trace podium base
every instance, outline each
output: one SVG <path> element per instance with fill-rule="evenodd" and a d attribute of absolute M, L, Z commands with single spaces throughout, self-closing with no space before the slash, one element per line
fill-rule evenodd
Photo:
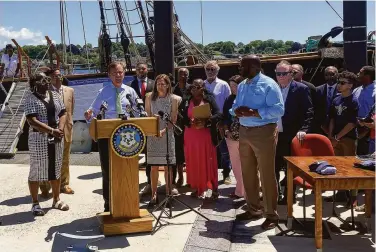
<path fill-rule="evenodd" d="M 109 212 L 104 212 L 96 215 L 99 221 L 102 233 L 106 236 L 126 234 L 133 233 L 148 232 L 152 232 L 152 224 L 154 219 L 146 209 L 140 209 L 140 217 L 132 218 L 113 218 Z"/>

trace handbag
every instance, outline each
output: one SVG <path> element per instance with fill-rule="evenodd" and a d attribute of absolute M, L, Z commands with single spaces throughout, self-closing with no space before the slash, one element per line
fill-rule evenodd
<path fill-rule="evenodd" d="M 230 126 L 229 130 L 231 134 L 230 138 L 235 141 L 239 141 L 239 133 L 240 123 L 238 118 L 234 116 L 233 121 Z"/>

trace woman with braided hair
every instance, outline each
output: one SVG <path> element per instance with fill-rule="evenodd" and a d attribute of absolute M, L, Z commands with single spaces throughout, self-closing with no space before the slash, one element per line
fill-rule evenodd
<path fill-rule="evenodd" d="M 39 182 L 46 181 L 50 181 L 53 195 L 53 201 L 52 208 L 66 211 L 69 209 L 68 205 L 61 201 L 59 197 L 60 191 L 60 183 L 61 167 L 62 163 L 64 127 L 66 118 L 66 111 L 63 102 L 57 92 L 49 91 L 51 79 L 43 73 L 39 73 L 30 78 L 30 84 L 31 92 L 25 100 L 24 107 L 27 120 L 30 126 L 28 141 L 30 156 L 30 170 L 28 180 L 29 188 L 32 199 L 32 213 L 36 216 L 42 216 L 45 214 L 39 205 L 38 196 Z"/>

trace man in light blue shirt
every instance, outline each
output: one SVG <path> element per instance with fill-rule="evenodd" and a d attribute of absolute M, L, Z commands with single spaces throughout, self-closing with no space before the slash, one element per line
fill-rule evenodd
<path fill-rule="evenodd" d="M 365 118 L 370 112 L 372 107 L 375 103 L 375 93 L 376 95 L 375 86 L 375 68 L 371 66 L 364 66 L 358 74 L 358 80 L 362 85 L 357 88 L 353 91 L 353 96 L 357 99 L 359 104 L 358 117 L 361 118 Z M 358 127 L 358 136 L 359 138 L 357 142 L 357 155 L 365 155 L 369 153 L 369 129 L 364 127 Z"/>
<path fill-rule="evenodd" d="M 237 96 L 233 106 L 230 112 L 238 117 L 241 125 L 239 131 L 239 148 L 243 177 L 243 183 L 245 188 L 248 211 L 235 217 L 239 220 L 249 220 L 262 217 L 263 211 L 260 204 L 259 191 L 259 182 L 258 171 L 260 171 L 260 176 L 263 194 L 264 210 L 266 219 L 261 226 L 264 230 L 275 228 L 278 224 L 277 203 L 277 185 L 275 173 L 275 158 L 278 133 L 277 124 L 278 119 L 282 117 L 284 113 L 284 102 L 280 88 L 274 80 L 266 76 L 261 73 L 261 61 L 256 55 L 250 55 L 243 58 L 240 66 L 241 74 L 246 80 L 239 84 Z"/>
<path fill-rule="evenodd" d="M 123 81 L 125 73 L 123 65 L 118 62 L 113 62 L 108 67 L 108 73 L 111 80 L 112 84 L 107 85 L 101 89 L 89 109 L 84 114 L 86 120 L 89 121 L 99 114 L 101 105 L 107 101 L 108 107 L 105 113 L 105 119 L 110 119 L 119 118 L 119 115 L 123 115 L 129 118 L 132 112 L 136 118 L 140 116 L 137 112 L 136 101 L 138 97 L 134 89 L 123 84 Z M 108 139 L 98 139 L 98 146 L 102 172 L 102 181 L 104 204 L 104 210 L 105 212 L 109 211 L 110 202 L 109 191 L 109 152 Z"/>

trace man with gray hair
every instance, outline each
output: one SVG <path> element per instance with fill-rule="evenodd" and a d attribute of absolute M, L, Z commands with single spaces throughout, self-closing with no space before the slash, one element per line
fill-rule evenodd
<path fill-rule="evenodd" d="M 217 105 L 221 113 L 223 112 L 223 106 L 226 99 L 231 93 L 229 84 L 225 81 L 218 78 L 217 76 L 220 68 L 216 61 L 208 61 L 205 65 L 205 71 L 207 78 L 204 82 L 206 89 L 214 95 Z M 223 170 L 223 180 L 225 184 L 231 184 L 231 180 L 229 175 L 231 170 L 231 166 L 227 144 L 224 138 L 219 145 L 220 159 L 219 163 Z"/>
<path fill-rule="evenodd" d="M 316 92 L 316 87 L 311 83 L 304 80 L 303 79 L 304 70 L 302 66 L 303 65 L 297 64 L 292 64 L 292 67 L 293 77 L 295 81 L 302 83 L 308 87 L 310 91 L 311 99 L 313 100 L 315 96 Z"/>

